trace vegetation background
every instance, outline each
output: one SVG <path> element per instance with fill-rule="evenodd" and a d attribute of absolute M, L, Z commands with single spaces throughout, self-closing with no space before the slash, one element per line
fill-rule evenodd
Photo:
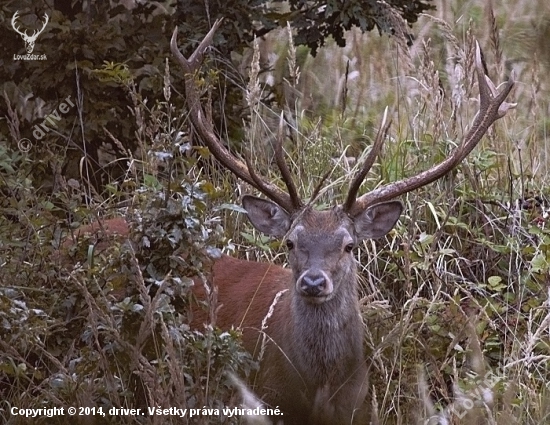
<path fill-rule="evenodd" d="M 501 1 L 407 2 L 417 7 L 405 17 L 417 22 L 408 30 L 394 13 L 349 8 L 323 37 L 306 38 L 325 21 L 283 8 L 276 17 L 241 8 L 245 2 L 222 2 L 216 12 L 228 15 L 200 79 L 221 135 L 236 152 L 246 152 L 258 168 L 271 173 L 272 147 L 281 110 L 287 123 L 285 147 L 303 197 L 309 196 L 321 176 L 330 171 L 320 207 L 340 202 L 350 175 L 367 151 L 386 107 L 393 121 L 385 148 L 363 189 L 416 173 L 441 160 L 460 140 L 477 112 L 477 90 L 472 65 L 474 40 L 480 40 L 491 79 L 502 83 L 513 70 L 518 81 L 512 95 L 518 108 L 499 120 L 472 155 L 454 172 L 441 181 L 403 197 L 407 208 L 398 226 L 385 240 L 366 242 L 356 255 L 362 266 L 362 306 L 371 378 L 373 424 L 461 423 L 550 424 L 549 374 L 550 344 L 550 233 L 548 229 L 549 134 L 550 8 L 544 0 Z M 121 4 L 19 1 L 2 4 L 0 11 L 1 54 L 0 153 L 0 417 L 4 423 L 237 423 L 240 419 L 209 415 L 188 419 L 172 417 L 93 416 L 28 419 L 11 415 L 10 407 L 144 408 L 148 406 L 213 409 L 239 402 L 230 373 L 245 379 L 258 365 L 240 347 L 238 330 L 224 331 L 215 328 L 215 296 L 203 304 L 211 313 L 212 323 L 199 332 L 188 327 L 191 277 L 208 274 L 209 254 L 221 249 L 232 255 L 285 263 L 279 243 L 255 233 L 239 212 L 238 199 L 248 188 L 218 168 L 191 132 L 184 108 L 182 75 L 169 58 L 168 36 L 178 22 L 185 55 L 208 29 L 208 9 L 199 2 Z M 32 16 L 52 15 L 46 30 L 37 39 L 35 53 L 47 53 L 47 61 L 14 61 L 11 56 L 24 53 L 24 43 L 10 26 L 14 11 L 20 10 L 22 27 L 39 27 Z M 81 225 L 121 216 L 129 221 L 133 245 L 105 234 L 100 225 L 97 234 L 84 235 L 76 231 Z M 77 104 L 44 139 L 36 140 L 31 132 L 70 94 Z M 345 16 L 363 16 L 363 29 L 393 30 L 393 36 L 354 29 L 338 34 L 354 21 Z M 251 24 L 262 27 L 255 62 Z M 283 24 L 289 21 L 295 41 Z M 337 11 L 339 2 L 328 2 Z"/>

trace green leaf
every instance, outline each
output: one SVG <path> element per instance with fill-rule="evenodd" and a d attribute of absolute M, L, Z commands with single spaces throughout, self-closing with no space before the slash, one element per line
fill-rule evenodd
<path fill-rule="evenodd" d="M 549 265 L 547 257 L 543 252 L 539 252 L 531 261 L 530 263 L 531 267 L 531 271 L 534 273 L 543 273 L 548 272 L 549 268 Z"/>

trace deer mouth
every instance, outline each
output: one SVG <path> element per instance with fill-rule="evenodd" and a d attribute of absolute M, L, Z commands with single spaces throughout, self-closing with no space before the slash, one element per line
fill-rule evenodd
<path fill-rule="evenodd" d="M 307 301 L 308 303 L 318 305 L 322 304 L 329 300 L 331 298 L 331 294 L 325 295 L 317 295 L 313 296 L 311 295 L 301 294 L 301 297 Z"/>

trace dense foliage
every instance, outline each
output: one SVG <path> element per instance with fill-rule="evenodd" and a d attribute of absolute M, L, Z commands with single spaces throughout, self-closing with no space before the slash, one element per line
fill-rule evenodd
<path fill-rule="evenodd" d="M 80 167 L 84 167 L 89 184 L 100 190 L 105 183 L 121 176 L 125 169 L 115 159 L 137 150 L 136 123 L 126 105 L 128 92 L 124 84 L 131 79 L 140 100 L 153 99 L 162 91 L 165 60 L 170 57 L 168 44 L 171 33 L 176 25 L 180 28 L 180 47 L 187 56 L 209 28 L 214 19 L 221 17 L 226 19 L 214 42 L 223 61 L 229 61 L 232 53 L 242 54 L 254 37 L 264 35 L 289 23 L 297 32 L 296 42 L 310 47 L 314 53 L 330 35 L 340 44 L 344 43 L 343 32 L 357 24 L 364 32 L 375 27 L 387 31 L 404 31 L 404 19 L 414 23 L 418 14 L 430 6 L 420 0 L 390 1 L 391 7 L 377 1 L 315 2 L 292 1 L 289 10 L 280 10 L 268 1 L 227 1 L 201 2 L 190 0 L 155 2 L 124 2 L 115 7 L 106 2 L 70 2 L 48 0 L 38 9 L 34 2 L 26 1 L 4 5 L 0 10 L 0 36 L 5 42 L 1 44 L 0 91 L 6 98 L 0 104 L 0 116 L 7 116 L 9 107 L 17 111 L 21 119 L 20 134 L 12 134 L 6 139 L 13 147 L 22 138 L 29 138 L 35 146 L 30 152 L 38 161 L 34 173 L 46 190 L 51 190 L 58 173 L 66 177 L 80 178 Z M 241 90 L 235 88 L 241 84 L 242 76 L 234 75 L 213 95 L 223 98 L 223 105 L 215 103 L 215 112 L 220 128 L 229 127 L 230 133 L 242 124 Z M 14 55 L 24 53 L 24 42 L 9 24 L 16 11 L 20 11 L 17 24 L 22 30 L 40 28 L 44 13 L 50 16 L 46 29 L 37 39 L 34 54 L 46 54 L 47 60 L 33 61 L 13 60 Z M 62 119 L 50 133 L 32 133 L 43 120 L 70 95 L 81 111 L 79 124 L 74 121 L 75 111 L 69 114 L 70 119 Z M 174 87 L 182 88 L 181 74 L 172 73 Z M 228 62 L 215 66 L 229 75 L 231 67 Z M 10 134 L 6 121 L 0 123 L 2 135 Z M 183 103 L 182 97 L 173 97 L 174 104 L 180 108 Z M 121 143 L 114 143 L 110 134 Z"/>
<path fill-rule="evenodd" d="M 484 1 L 454 0 L 441 12 L 449 23 L 424 16 L 420 27 L 394 25 L 399 16 L 412 23 L 429 2 L 289 1 L 287 9 L 269 9 L 274 4 L 262 1 L 178 2 L 89 2 L 45 0 L 46 10 L 27 0 L 0 7 L 1 62 L 0 129 L 0 421 L 14 423 L 76 423 L 73 417 L 31 420 L 10 415 L 10 406 L 34 408 L 48 406 L 217 408 L 237 404 L 230 372 L 245 379 L 257 366 L 239 344 L 239 330 L 189 329 L 192 278 L 208 274 L 211 258 L 221 248 L 241 256 L 281 262 L 280 243 L 256 233 L 242 219 L 234 202 L 244 186 L 210 166 L 210 157 L 191 131 L 185 108 L 181 73 L 171 60 L 167 41 L 177 23 L 181 48 L 187 56 L 218 15 L 226 17 L 197 82 L 212 102 L 216 126 L 230 144 L 242 139 L 256 168 L 263 171 L 272 159 L 271 145 L 281 110 L 291 105 L 285 144 L 301 195 L 308 197 L 321 178 L 330 171 L 319 201 L 321 209 L 341 201 L 354 166 L 367 154 L 385 106 L 393 120 L 386 145 L 363 186 L 368 188 L 425 170 L 455 147 L 478 109 L 477 90 L 471 62 L 474 38 L 483 46 L 490 78 L 501 83 L 514 67 L 519 80 L 510 99 L 519 107 L 498 122 L 465 163 L 443 180 L 403 197 L 406 209 L 396 229 L 383 240 L 366 242 L 357 252 L 363 284 L 361 301 L 373 410 L 377 423 L 547 424 L 550 411 L 548 387 L 550 350 L 548 296 L 550 269 L 550 231 L 548 226 L 549 132 L 548 21 L 541 12 L 546 0 L 501 2 L 492 8 Z M 9 22 L 18 9 L 22 28 L 37 28 L 45 10 L 51 22 L 36 41 L 35 54 L 47 53 L 47 61 L 13 61 L 26 47 Z M 274 75 L 294 97 L 288 104 L 272 99 L 245 106 L 242 87 L 268 83 Z M 98 234 L 80 235 L 77 227 L 113 216 L 126 218 L 130 225 L 130 240 Z M 253 35 L 265 37 L 267 54 L 277 57 L 277 68 L 259 73 L 247 83 Z M 38 140 L 32 133 L 53 112 L 62 115 L 55 128 Z M 156 423 L 153 417 L 114 416 L 93 423 Z M 395 32 L 395 37 L 363 37 L 360 31 L 342 32 L 351 26 Z M 224 416 L 206 416 L 190 423 L 237 423 Z M 215 294 L 200 305 L 215 316 Z M 291 24 L 295 47 L 286 33 L 272 30 Z M 407 50 L 408 33 L 421 34 Z"/>
<path fill-rule="evenodd" d="M 129 168 L 125 188 L 108 185 L 109 198 L 104 201 L 124 214 L 131 233 L 124 238 L 101 231 L 107 210 L 94 201 L 83 203 L 85 192 L 76 180 L 62 181 L 56 195 L 46 198 L 27 176 L 32 175 L 34 163 L 28 156 L 3 145 L 0 149 L 0 169 L 2 173 L 2 190 L 7 194 L 0 217 L 0 373 L 0 421 L 16 424 L 42 423 L 41 415 L 34 419 L 12 414 L 11 408 L 46 408 L 93 407 L 97 413 L 93 423 L 135 423 L 135 416 L 108 414 L 111 408 L 134 407 L 177 406 L 181 408 L 219 408 L 232 394 L 231 373 L 246 377 L 255 366 L 249 355 L 241 350 L 238 331 L 222 331 L 212 328 L 190 329 L 189 305 L 197 301 L 188 293 L 193 280 L 208 275 L 209 266 L 224 238 L 219 217 L 208 209 L 212 185 L 199 178 L 194 159 L 184 154 L 193 148 L 185 139 L 174 145 L 168 135 L 181 134 L 181 127 L 174 128 L 173 107 L 168 101 L 160 101 L 148 111 L 143 104 L 135 104 L 133 113 L 155 118 L 139 122 L 145 132 L 157 131 L 167 137 L 142 147 L 147 150 L 147 161 Z M 83 234 L 78 228 L 88 222 L 99 220 L 98 234 Z M 69 414 L 47 418 L 50 424 L 75 423 Z M 215 309 L 215 300 L 202 300 L 201 307 Z M 63 210 L 72 212 L 68 218 L 63 218 Z M 224 418 L 209 418 L 223 424 Z"/>

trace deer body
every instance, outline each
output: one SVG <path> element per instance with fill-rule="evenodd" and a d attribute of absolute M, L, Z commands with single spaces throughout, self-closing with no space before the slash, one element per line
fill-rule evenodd
<path fill-rule="evenodd" d="M 242 201 L 254 226 L 263 232 L 275 236 L 285 235 L 289 249 L 289 270 L 271 264 L 250 262 L 223 257 L 213 265 L 212 281 L 218 289 L 218 302 L 217 325 L 223 328 L 240 325 L 243 331 L 244 347 L 256 356 L 260 353 L 265 338 L 265 356 L 260 359 L 260 371 L 253 385 L 254 391 L 269 405 L 280 408 L 284 415 L 284 424 L 351 424 L 353 419 L 360 417 L 367 389 L 367 368 L 364 360 L 362 329 L 357 290 L 357 270 L 352 251 L 358 241 L 367 237 L 379 237 L 391 229 L 399 217 L 402 207 L 399 202 L 390 202 L 367 209 L 353 220 L 338 207 L 328 211 L 303 210 L 290 228 L 290 218 L 277 204 L 247 195 Z M 272 315 L 267 318 L 270 306 L 274 306 Z"/>
<path fill-rule="evenodd" d="M 274 307 L 272 316 L 266 320 L 267 329 L 261 331 L 262 323 L 278 293 L 293 286 L 293 278 L 290 270 L 270 264 L 249 262 L 228 257 L 223 257 L 214 263 L 212 278 L 218 289 L 219 307 L 216 324 L 223 329 L 241 324 L 244 347 L 257 358 L 261 350 L 264 331 L 266 335 L 265 353 L 260 362 L 260 370 L 250 384 L 251 389 L 269 406 L 278 407 L 285 415 L 272 418 L 278 420 L 283 419 L 285 424 L 351 424 L 352 415 L 357 415 L 365 398 L 366 384 L 366 372 L 362 344 L 362 328 L 358 310 L 353 308 L 343 317 L 332 317 L 333 310 L 341 307 L 339 300 L 319 305 L 305 305 L 290 291 L 284 292 Z M 352 303 L 357 304 L 356 297 Z M 198 320 L 193 325 L 198 326 Z"/>
<path fill-rule="evenodd" d="M 225 255 L 214 261 L 208 281 L 218 290 L 215 326 L 228 330 L 233 326 L 242 329 L 243 345 L 260 363 L 260 370 L 250 383 L 251 389 L 269 406 L 280 409 L 284 416 L 274 417 L 275 422 L 282 419 L 285 425 L 342 425 L 354 423 L 363 416 L 368 379 L 363 347 L 363 327 L 360 315 L 357 288 L 357 268 L 352 249 L 362 238 L 382 236 L 392 227 L 402 211 L 401 202 L 389 202 L 372 207 L 353 219 L 338 207 L 324 212 L 306 208 L 293 221 L 285 211 L 272 202 L 245 195 L 243 203 L 254 226 L 263 232 L 276 236 L 285 235 L 289 251 L 289 269 L 270 263 L 240 260 Z M 97 222 L 79 229 L 75 236 L 90 234 L 96 235 L 95 252 L 100 252 L 107 248 L 113 239 L 128 239 L 130 230 L 124 218 L 115 218 L 101 222 Z M 193 308 L 192 327 L 200 331 L 209 320 L 209 315 L 201 308 Z M 206 299 L 203 285 L 197 280 L 192 290 L 199 299 Z M 73 239 L 67 239 L 63 244 L 64 252 L 74 243 Z"/>

